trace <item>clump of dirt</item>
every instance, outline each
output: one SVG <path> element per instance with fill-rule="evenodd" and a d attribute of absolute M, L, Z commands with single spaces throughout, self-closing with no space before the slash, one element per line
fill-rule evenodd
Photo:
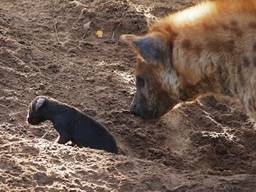
<path fill-rule="evenodd" d="M 123 33 L 132 33 L 141 34 L 146 31 L 150 22 L 172 11 L 180 9 L 195 3 L 195 1 L 173 1 L 101 0 L 61 0 L 41 1 L 37 0 L 11 1 L 3 0 L 0 4 L 0 105 L 0 175 L 0 188 L 4 191 L 14 190 L 57 191 L 195 191 L 253 191 L 255 187 L 256 158 L 255 153 L 256 139 L 255 124 L 247 117 L 238 101 L 228 98 L 209 96 L 202 97 L 193 102 L 182 104 L 159 119 L 146 121 L 132 115 L 128 112 L 134 91 L 133 65 L 136 61 L 134 55 L 126 46 L 119 42 L 119 35 Z M 54 144 L 57 134 L 49 122 L 36 127 L 26 124 L 26 116 L 28 104 L 37 95 L 47 95 L 72 105 L 94 117 L 108 128 L 116 138 L 120 149 L 120 155 L 112 155 L 101 151 L 77 148 Z M 102 31 L 102 37 L 96 35 L 97 31 Z"/>

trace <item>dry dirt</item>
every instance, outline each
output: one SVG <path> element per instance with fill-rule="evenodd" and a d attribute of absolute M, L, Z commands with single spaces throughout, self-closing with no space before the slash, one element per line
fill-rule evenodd
<path fill-rule="evenodd" d="M 246 115 L 240 104 L 235 99 L 210 96 L 202 97 L 194 102 L 182 104 L 158 120 L 145 121 L 130 114 L 128 110 L 134 91 L 134 82 L 133 69 L 135 58 L 132 52 L 118 40 L 121 33 L 129 33 L 142 34 L 153 20 L 170 12 L 182 9 L 196 2 L 189 0 L 87 0 L 0 0 L 0 7 L 0 191 L 119 191 L 123 192 L 142 191 L 197 192 L 256 192 L 256 135 L 255 126 Z M 26 121 L 27 106 L 36 95 L 47 95 L 77 107 L 107 126 L 116 138 L 120 149 L 120 155 L 114 155 L 96 150 L 53 144 L 57 135 L 51 124 L 45 123 L 37 127 L 28 125 Z M 99 38 L 94 34 L 99 30 L 103 31 L 103 37 Z"/>

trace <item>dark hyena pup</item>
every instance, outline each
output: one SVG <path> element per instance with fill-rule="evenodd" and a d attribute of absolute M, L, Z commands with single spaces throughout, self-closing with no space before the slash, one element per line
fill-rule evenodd
<path fill-rule="evenodd" d="M 58 143 L 63 144 L 67 143 L 68 141 L 72 141 L 72 143 L 80 147 L 89 147 L 95 149 L 99 149 L 104 150 L 108 152 L 114 153 L 118 153 L 118 149 L 114 138 L 106 128 L 98 122 L 92 118 L 75 108 L 48 97 L 44 96 L 38 96 L 32 101 L 30 105 L 27 119 L 29 123 L 33 125 L 37 125 L 44 121 L 48 120 L 52 122 L 54 127 L 57 131 L 59 135 Z"/>
<path fill-rule="evenodd" d="M 166 17 L 161 19 L 151 26 L 147 34 L 143 36 L 127 35 L 122 35 L 121 39 L 129 45 L 137 55 L 137 63 L 135 68 L 136 82 L 136 92 L 131 107 L 131 112 L 144 118 L 155 118 L 164 114 L 179 102 L 191 100 L 200 95 L 211 92 L 231 96 L 238 96 L 248 112 L 250 116 L 256 119 L 256 13 L 256 0 L 217 0 L 205 2 Z"/>

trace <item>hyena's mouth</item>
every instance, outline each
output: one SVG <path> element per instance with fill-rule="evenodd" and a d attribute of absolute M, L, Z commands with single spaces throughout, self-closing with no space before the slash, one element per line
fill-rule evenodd
<path fill-rule="evenodd" d="M 146 108 L 140 108 L 132 106 L 131 107 L 131 113 L 137 116 L 139 116 L 144 119 L 155 119 L 159 118 L 165 114 L 169 112 L 168 111 L 172 110 L 172 109 L 180 102 L 176 100 L 167 99 L 162 101 L 161 102 L 150 110 Z"/>
<path fill-rule="evenodd" d="M 158 118 L 162 115 L 157 115 L 156 113 L 148 112 L 144 112 L 132 111 L 130 112 L 136 116 L 138 116 L 144 119 L 153 119 Z"/>
<path fill-rule="evenodd" d="M 144 119 L 155 119 L 160 117 L 168 111 L 162 111 L 162 113 L 158 107 L 155 107 L 151 110 L 150 110 L 145 107 L 139 107 L 135 105 L 132 102 L 131 106 L 130 111 L 133 115 L 138 116 Z"/>

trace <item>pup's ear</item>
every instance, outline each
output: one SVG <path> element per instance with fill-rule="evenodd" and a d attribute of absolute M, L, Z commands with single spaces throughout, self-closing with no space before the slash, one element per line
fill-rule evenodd
<path fill-rule="evenodd" d="M 155 35 L 136 36 L 137 35 L 124 34 L 126 35 L 121 35 L 120 39 L 134 49 L 139 55 L 148 62 L 153 64 L 162 63 L 163 57 L 164 57 L 167 50 L 166 46 L 167 47 L 165 42 L 159 37 Z"/>
<path fill-rule="evenodd" d="M 45 98 L 38 98 L 35 105 L 35 111 L 37 111 L 45 104 L 46 100 Z"/>

